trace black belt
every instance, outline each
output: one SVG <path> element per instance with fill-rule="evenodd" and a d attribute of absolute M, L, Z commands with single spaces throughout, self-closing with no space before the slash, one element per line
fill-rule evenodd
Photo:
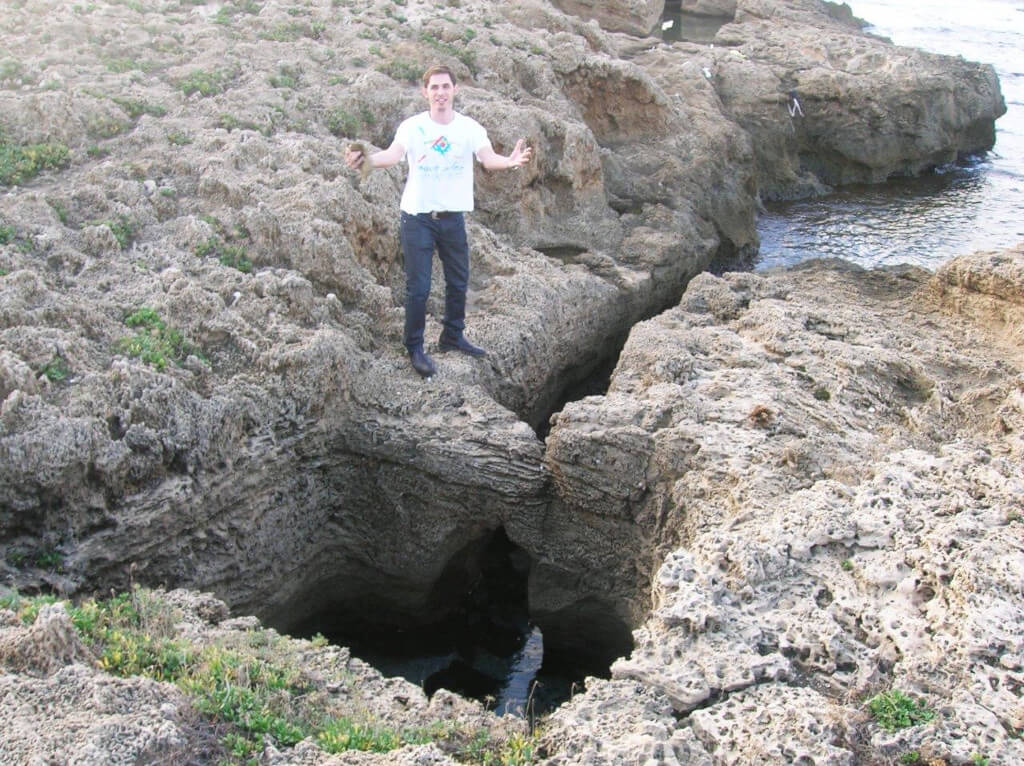
<path fill-rule="evenodd" d="M 455 211 L 430 211 L 432 212 L 419 214 L 423 216 L 427 216 L 434 220 L 443 219 L 458 215 L 459 213 Z"/>

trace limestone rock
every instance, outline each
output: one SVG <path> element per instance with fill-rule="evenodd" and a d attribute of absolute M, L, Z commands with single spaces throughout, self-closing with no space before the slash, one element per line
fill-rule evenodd
<path fill-rule="evenodd" d="M 737 0 L 681 0 L 680 7 L 683 12 L 703 16 L 729 18 L 731 19 L 735 17 L 737 9 Z"/>
<path fill-rule="evenodd" d="M 63 605 L 57 604 L 43 607 L 32 625 L 23 628 L 9 626 L 0 636 L 0 663 L 10 672 L 44 676 L 50 675 L 67 665 L 77 662 L 88 663 L 93 660 L 92 655 L 82 643 Z"/>
<path fill-rule="evenodd" d="M 660 19 L 665 5 L 664 0 L 617 0 L 613 2 L 599 2 L 595 0 L 553 0 L 553 4 L 562 11 L 588 19 L 596 20 L 602 28 L 612 32 L 622 32 L 643 37 L 651 33 Z"/>
<path fill-rule="evenodd" d="M 987 343 L 1012 356 L 1019 337 L 1016 255 L 950 266 L 937 281 L 821 268 L 782 278 L 700 276 L 712 263 L 755 253 L 758 199 L 808 193 L 843 180 L 877 180 L 988 146 L 1001 102 L 991 69 L 894 48 L 812 0 L 741 0 L 710 46 L 648 38 L 662 3 L 592 4 L 601 24 L 543 2 L 454 4 L 438 15 L 429 4 L 314 2 L 297 15 L 278 3 L 256 6 L 95 2 L 85 14 L 70 4 L 31 0 L 6 6 L 0 26 L 4 42 L 3 140 L 13 145 L 64 144 L 70 163 L 8 186 L 0 198 L 0 571 L 6 583 L 76 595 L 139 584 L 183 586 L 217 595 L 181 627 L 187 636 L 293 626 L 322 610 L 424 623 L 455 609 L 488 539 L 500 531 L 525 553 L 533 612 L 552 651 L 611 659 L 637 649 L 618 667 L 682 709 L 758 683 L 788 683 L 797 656 L 851 688 L 874 684 L 908 635 L 938 657 L 937 642 L 894 620 L 908 602 L 975 575 L 990 584 L 1016 573 L 993 510 L 979 507 L 977 480 L 998 500 L 1015 489 L 1022 405 L 1015 361 L 972 359 Z M 442 56 L 459 76 L 461 109 L 485 123 L 499 152 L 525 136 L 535 159 L 518 174 L 479 173 L 470 230 L 473 258 L 468 334 L 490 350 L 485 361 L 444 354 L 437 379 L 424 383 L 409 367 L 401 341 L 404 280 L 396 212 L 405 174 L 400 166 L 360 181 L 343 166 L 342 149 L 353 140 L 386 147 L 399 120 L 423 108 L 413 75 Z M 836 291 L 879 303 L 919 285 L 925 310 L 957 318 L 940 344 L 897 333 L 904 317 L 890 308 L 881 327 L 864 325 L 861 306 L 836 309 Z M 1000 634 L 998 667 L 974 670 L 970 698 L 1010 722 L 1016 633 Z M 554 421 L 547 446 L 539 439 L 565 392 L 607 362 L 636 321 L 680 305 L 633 331 L 608 396 L 571 405 Z M 969 529 L 940 524 L 935 539 L 910 535 L 925 519 L 887 501 L 904 498 L 904 480 Z M 964 644 L 983 657 L 983 635 L 1016 604 L 1009 594 L 988 613 L 964 596 Z M 796 603 L 764 594 L 776 622 L 756 626 L 737 596 L 785 574 Z M 669 554 L 686 544 L 698 570 L 724 574 L 673 588 L 654 580 Z M 657 675 L 648 665 L 666 647 L 727 654 Z M 690 734 L 647 734 L 639 712 L 627 736 L 703 757 Z M 949 542 L 967 536 L 1000 566 L 961 571 Z M 429 303 L 428 340 L 439 333 L 444 281 L 438 267 Z M 884 623 L 856 624 L 896 582 Z M 918 563 L 891 563 L 890 547 L 926 545 Z M 831 570 L 848 556 L 865 581 L 855 589 Z M 784 110 L 790 88 L 802 97 L 807 119 L 794 123 Z M 721 622 L 743 635 L 725 645 L 708 631 Z M 921 687 L 939 677 L 914 668 L 906 676 Z M 815 509 L 815 522 L 804 527 L 801 502 Z M 790 607 L 813 618 L 792 626 Z M 932 472 L 956 490 L 944 497 Z M 173 752 L 173 734 L 152 741 Z M 839 617 L 820 614 L 830 597 Z"/>
<path fill-rule="evenodd" d="M 635 328 L 622 352 L 607 395 L 571 403 L 554 423 L 546 456 L 560 495 L 584 526 L 597 528 L 583 508 L 617 515 L 619 540 L 638 540 L 667 551 L 654 582 L 651 615 L 634 634 L 634 650 L 612 666 L 612 677 L 661 694 L 719 763 L 745 763 L 800 758 L 809 763 L 856 763 L 917 750 L 924 756 L 965 763 L 976 752 L 1008 763 L 1021 759 L 1021 709 L 1018 690 L 1024 649 L 1020 509 L 1024 423 L 1019 279 L 1024 272 L 1024 249 L 957 258 L 935 275 L 909 268 L 868 272 L 834 261 L 763 274 L 703 275 L 692 281 L 679 306 Z M 890 688 L 917 695 L 937 714 L 935 722 L 890 734 L 867 717 L 863 701 Z M 621 492 L 626 474 L 644 486 L 638 495 Z M 608 444 L 628 452 L 628 465 L 613 456 L 607 473 Z M 581 724 L 566 712 L 558 724 L 570 732 Z M 616 583 L 627 583 L 627 555 Z M 641 716 L 653 727 L 660 718 L 649 711 Z"/>

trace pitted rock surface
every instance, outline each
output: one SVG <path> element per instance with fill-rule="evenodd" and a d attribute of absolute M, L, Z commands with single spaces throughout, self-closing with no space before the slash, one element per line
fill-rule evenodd
<path fill-rule="evenodd" d="M 636 538 L 662 540 L 668 551 L 654 581 L 652 616 L 634 634 L 635 650 L 612 665 L 612 677 L 662 694 L 718 762 L 874 763 L 912 751 L 951 763 L 967 763 L 976 753 L 1009 763 L 1021 759 L 1021 670 L 1024 666 L 1024 530 L 1019 509 L 1024 490 L 1024 353 L 1019 342 L 1024 248 L 957 259 L 933 275 L 914 269 L 866 272 L 839 262 L 816 262 L 789 271 L 697 277 L 677 307 L 634 328 L 605 395 L 570 404 L 553 425 L 547 457 L 563 498 L 634 520 Z M 893 688 L 918 696 L 937 714 L 934 722 L 893 733 L 883 731 L 865 712 L 868 698 Z M 601 472 L 610 444 L 623 445 L 640 493 L 624 493 L 622 471 Z M 558 713 L 553 738 L 575 730 L 590 714 L 586 695 Z"/>
<path fill-rule="evenodd" d="M 990 149 L 1002 100 L 991 68 L 897 48 L 860 32 L 854 19 L 817 0 L 742 0 L 685 5 L 724 20 L 712 43 L 667 43 L 653 36 L 661 3 L 451 3 L 441 15 L 429 2 L 196 3 L 23 1 L 7 5 L 0 21 L 0 140 L 15 146 L 63 143 L 69 163 L 4 187 L 0 208 L 0 564 L 5 583 L 77 596 L 138 583 L 214 591 L 238 621 L 293 626 L 322 608 L 422 622 L 453 609 L 451 562 L 470 562 L 482 539 L 500 529 L 529 557 L 531 609 L 550 646 L 571 654 L 638 643 L 616 672 L 656 690 L 678 713 L 752 684 L 789 683 L 798 661 L 859 687 L 901 672 L 891 658 L 912 647 L 923 665 L 940 655 L 941 637 L 921 638 L 906 603 L 942 604 L 943 587 L 977 578 L 997 594 L 990 614 L 958 591 L 950 603 L 963 611 L 950 661 L 971 669 L 974 731 L 999 739 L 981 709 L 1012 730 L 1016 634 L 995 626 L 1014 602 L 1015 557 L 1001 550 L 1017 526 L 993 524 L 1003 495 L 1014 490 L 1020 418 L 1018 254 L 954 263 L 934 279 L 819 269 L 779 278 L 698 276 L 712 265 L 755 253 L 758 200 L 818 193 L 829 184 L 917 173 L 959 154 Z M 423 108 L 414 75 L 441 57 L 457 71 L 461 109 L 485 124 L 498 152 L 525 136 L 535 159 L 518 174 L 478 173 L 468 335 L 490 351 L 485 361 L 444 354 L 435 380 L 420 381 L 401 348 L 403 277 L 397 222 L 402 167 L 361 178 L 345 169 L 341 152 L 352 139 L 386 147 L 399 120 Z M 156 313 L 190 350 L 161 369 L 126 354 L 127 318 L 145 308 Z M 536 437 L 565 391 L 611 359 L 632 325 L 680 304 L 633 332 L 608 396 L 568 407 L 544 444 Z M 742 611 L 745 577 L 775 604 L 771 578 L 786 576 L 808 621 L 793 625 L 785 609 L 766 625 Z M 935 323 L 900 336 L 901 312 L 866 325 L 860 315 L 914 286 Z M 628 729 L 654 758 L 671 746 L 701 758 L 701 742 L 662 721 L 649 731 L 640 712 Z M 667 647 L 710 646 L 733 664 L 707 656 L 654 675 L 647 661 Z M 682 548 L 701 576 L 674 590 L 657 573 Z M 934 526 L 896 502 L 921 491 L 943 512 Z M 435 270 L 427 339 L 438 334 L 444 281 Z M 917 668 L 907 676 L 926 695 L 942 673 Z M 789 89 L 798 89 L 807 118 L 795 123 L 785 110 Z M 816 612 L 830 597 L 852 639 Z M 965 539 L 989 563 L 962 572 Z M 719 622 L 737 626 L 743 641 L 706 633 Z M 895 571 L 886 553 L 895 545 L 911 546 Z M 836 581 L 832 557 L 855 567 Z M 867 303 L 837 311 L 848 292 Z M 891 483 L 869 467 L 890 464 Z M 806 527 L 801 501 L 819 515 Z"/>

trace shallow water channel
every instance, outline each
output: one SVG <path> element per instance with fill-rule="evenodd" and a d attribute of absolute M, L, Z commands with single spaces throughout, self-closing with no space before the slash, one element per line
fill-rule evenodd
<path fill-rule="evenodd" d="M 288 630 L 292 635 L 308 637 L 320 633 L 333 644 L 349 647 L 351 653 L 389 677 L 401 677 L 421 687 L 428 696 L 443 688 L 480 701 L 500 715 L 512 714 L 533 718 L 555 708 L 580 688 L 586 675 L 607 675 L 608 668 L 567 662 L 565 656 L 546 658 L 542 631 L 530 621 L 527 595 L 528 557 L 499 529 L 492 535 L 478 558 L 479 565 L 457 574 L 462 586 L 452 591 L 462 593 L 461 600 L 447 617 L 431 624 L 403 625 L 374 625 L 374 615 L 341 613 L 334 609 L 321 613 Z"/>

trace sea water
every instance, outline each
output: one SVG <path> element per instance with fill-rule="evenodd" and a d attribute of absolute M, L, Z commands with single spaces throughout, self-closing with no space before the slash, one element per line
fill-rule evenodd
<path fill-rule="evenodd" d="M 792 264 L 814 257 L 838 257 L 869 267 L 910 263 L 933 270 L 955 256 L 980 250 L 1001 249 L 1024 241 L 1024 0 L 851 0 L 854 15 L 872 24 L 866 31 L 890 38 L 895 43 L 994 65 L 1008 110 L 996 123 L 995 149 L 916 179 L 895 180 L 881 185 L 844 187 L 827 196 L 803 201 L 770 204 L 758 223 L 761 245 L 756 270 Z"/>

